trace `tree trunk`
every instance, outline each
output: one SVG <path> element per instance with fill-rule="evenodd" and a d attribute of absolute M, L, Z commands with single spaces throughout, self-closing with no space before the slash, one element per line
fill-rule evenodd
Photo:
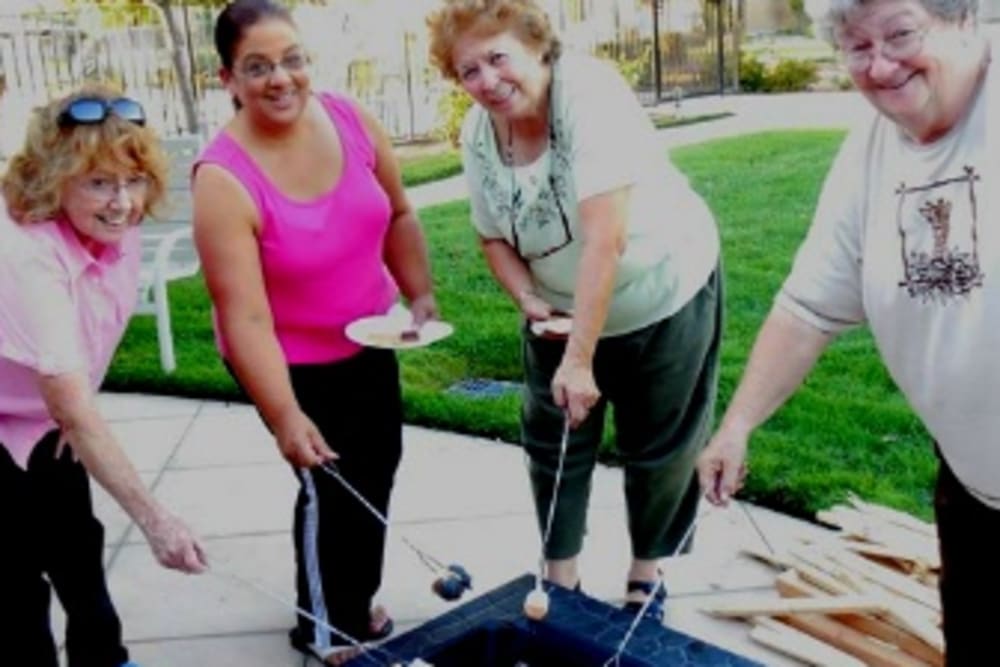
<path fill-rule="evenodd" d="M 169 45 L 172 63 L 175 71 L 175 76 L 181 96 L 184 109 L 185 119 L 188 133 L 196 134 L 199 130 L 195 96 L 184 55 L 184 39 L 183 34 L 176 22 L 176 18 L 171 10 L 172 0 L 152 0 L 156 7 L 160 10 L 168 31 Z"/>

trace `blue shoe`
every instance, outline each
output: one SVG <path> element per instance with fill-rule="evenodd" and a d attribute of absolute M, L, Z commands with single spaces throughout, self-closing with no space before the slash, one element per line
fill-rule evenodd
<path fill-rule="evenodd" d="M 139 667 L 141 666 L 137 663 L 130 661 L 122 664 L 121 667 Z"/>

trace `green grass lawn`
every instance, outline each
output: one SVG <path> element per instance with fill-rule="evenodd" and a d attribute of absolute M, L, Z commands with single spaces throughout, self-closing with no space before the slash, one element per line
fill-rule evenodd
<path fill-rule="evenodd" d="M 460 152 L 456 149 L 446 149 L 438 153 L 401 160 L 402 178 L 404 185 L 410 187 L 445 178 L 462 173 L 462 168 Z"/>
<path fill-rule="evenodd" d="M 754 438 L 746 497 L 779 510 L 805 516 L 851 492 L 929 518 L 934 464 L 928 437 L 880 365 L 868 332 L 858 331 L 843 336 L 830 348 L 799 393 Z M 823 178 L 842 137 L 842 133 L 810 131 L 765 133 L 677 149 L 672 156 L 709 203 L 719 220 L 723 241 L 727 287 L 727 320 L 723 346 L 720 412 L 732 394 L 757 331 L 807 229 Z M 444 392 L 453 382 L 469 377 L 519 380 L 518 314 L 494 283 L 481 259 L 468 219 L 468 203 L 458 202 L 421 211 L 431 249 L 438 297 L 444 317 L 457 327 L 454 336 L 429 348 L 400 353 L 407 422 L 513 440 L 517 437 L 518 397 L 473 400 Z M 236 390 L 218 360 L 212 339 L 208 300 L 199 277 L 170 285 L 179 370 L 167 377 L 159 369 L 153 317 L 137 317 L 130 326 L 105 385 L 108 389 L 233 398 Z"/>
<path fill-rule="evenodd" d="M 404 185 L 410 187 L 446 178 L 462 173 L 461 155 L 459 149 L 447 148 L 437 152 L 401 159 L 402 177 Z M 659 130 L 722 119 L 734 115 L 729 112 L 723 112 L 688 116 L 657 112 L 649 114 L 655 128 Z"/>
<path fill-rule="evenodd" d="M 722 119 L 735 115 L 730 112 L 721 112 L 704 114 L 689 116 L 668 114 L 670 113 L 654 112 L 649 114 L 650 118 L 653 123 L 654 127 L 658 130 L 666 129 Z"/>

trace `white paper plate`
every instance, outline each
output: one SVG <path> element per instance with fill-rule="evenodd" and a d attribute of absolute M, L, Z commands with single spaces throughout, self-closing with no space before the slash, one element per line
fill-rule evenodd
<path fill-rule="evenodd" d="M 530 326 L 532 331 L 536 336 L 552 338 L 567 338 L 572 329 L 572 317 L 566 317 L 558 316 L 543 320 L 533 321 Z"/>
<path fill-rule="evenodd" d="M 410 327 L 411 321 L 408 317 L 402 318 L 397 313 L 363 318 L 355 321 L 346 327 L 345 332 L 349 339 L 361 345 L 386 349 L 408 349 L 424 347 L 450 336 L 455 329 L 451 324 L 438 320 L 429 320 L 419 329 L 417 340 L 403 340 L 402 333 Z"/>

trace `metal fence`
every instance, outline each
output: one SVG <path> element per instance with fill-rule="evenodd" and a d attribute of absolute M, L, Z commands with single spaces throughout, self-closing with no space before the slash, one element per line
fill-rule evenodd
<path fill-rule="evenodd" d="M 735 89 L 737 85 L 742 0 L 555 0 L 550 3 L 550 12 L 557 18 L 561 32 L 569 45 L 613 60 L 643 100 L 652 103 L 682 95 L 686 96 Z"/>
<path fill-rule="evenodd" d="M 166 136 L 188 131 L 184 85 L 193 97 L 198 130 L 205 134 L 213 132 L 232 115 L 231 102 L 219 83 L 212 37 L 215 9 L 177 8 L 171 18 L 180 31 L 183 44 L 173 44 L 165 17 L 155 6 L 125 11 L 85 6 L 75 10 L 0 16 L 0 72 L 7 89 L 0 99 L 0 150 L 9 149 L 8 141 L 26 121 L 30 108 L 87 80 L 112 80 L 145 103 L 153 125 Z M 568 49 L 588 51 L 613 60 L 645 102 L 736 87 L 740 0 L 636 0 L 544 0 Z M 423 16 L 434 0 L 372 0 L 368 2 L 337 2 L 325 7 L 301 6 L 294 11 L 304 40 L 313 55 L 314 86 L 345 91 L 356 97 L 380 119 L 392 136 L 400 140 L 431 136 L 441 123 L 441 100 L 449 86 L 429 63 Z"/>

